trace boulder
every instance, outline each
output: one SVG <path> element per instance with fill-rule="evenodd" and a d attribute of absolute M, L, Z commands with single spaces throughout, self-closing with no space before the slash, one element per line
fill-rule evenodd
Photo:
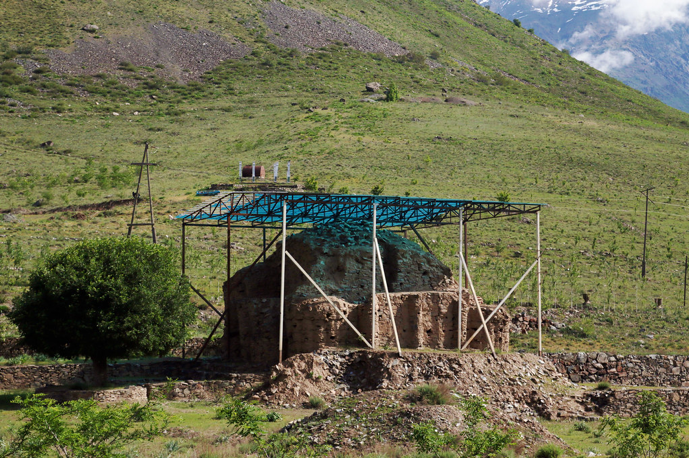
<path fill-rule="evenodd" d="M 379 91 L 380 90 L 382 86 L 380 83 L 376 82 L 371 82 L 366 84 L 366 91 L 374 93 Z"/>
<path fill-rule="evenodd" d="M 100 28 L 96 25 L 92 24 L 87 24 L 82 27 L 82 30 L 90 33 L 94 33 L 98 31 L 99 29 Z"/>

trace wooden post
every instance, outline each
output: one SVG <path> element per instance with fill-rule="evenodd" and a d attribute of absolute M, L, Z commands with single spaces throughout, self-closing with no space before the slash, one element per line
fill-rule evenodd
<path fill-rule="evenodd" d="M 292 256 L 289 252 L 286 252 L 286 255 L 292 262 L 301 272 L 312 284 L 322 296 L 338 313 L 343 320 L 349 325 L 368 347 L 373 349 L 373 347 L 358 330 L 345 315 L 332 301 L 318 285 L 315 281 Z"/>
<path fill-rule="evenodd" d="M 689 270 L 689 256 L 685 256 L 684 259 L 684 308 L 687 308 L 687 270 Z"/>
<path fill-rule="evenodd" d="M 152 199 L 150 179 L 150 175 L 149 164 L 150 164 L 148 150 L 148 143 L 146 143 L 145 154 L 146 171 L 147 175 L 147 181 L 149 197 L 149 206 L 152 235 L 152 239 L 154 244 L 158 243 L 157 242 L 156 232 L 154 220 L 154 216 L 152 206 Z"/>
<path fill-rule="evenodd" d="M 538 352 L 539 356 L 542 356 L 542 287 L 541 282 L 541 247 L 540 224 L 540 210 L 537 213 L 537 273 L 538 295 Z"/>
<path fill-rule="evenodd" d="M 375 248 L 380 269 L 382 279 L 388 307 L 395 338 L 399 356 L 402 356 L 402 353 L 397 329 L 388 287 L 381 254 L 378 242 L 375 239 Z"/>
<path fill-rule="evenodd" d="M 469 286 L 477 308 L 483 327 L 485 333 L 489 343 L 493 356 L 496 357 L 496 355 L 493 343 L 483 315 L 483 312 L 480 306 L 476 292 L 472 281 L 470 276 L 468 267 L 464 259 L 461 260 L 465 263 L 465 268 Z"/>
<path fill-rule="evenodd" d="M 376 233 L 377 217 L 377 204 L 374 203 L 372 207 L 372 279 L 372 326 L 371 345 L 375 350 L 376 342 L 376 321 L 377 317 L 376 294 L 376 247 L 377 237 Z"/>
<path fill-rule="evenodd" d="M 460 208 L 459 240 L 459 248 L 458 252 L 459 256 L 458 289 L 458 321 L 457 319 L 458 327 L 458 350 L 461 350 L 462 344 L 462 324 L 463 302 L 463 293 L 462 289 L 463 283 L 463 264 L 462 259 L 464 255 L 463 246 L 464 233 L 463 228 L 463 208 Z"/>
<path fill-rule="evenodd" d="M 285 267 L 286 249 L 286 237 L 287 229 L 286 231 L 287 223 L 287 204 L 286 200 L 283 200 L 282 217 L 282 236 L 281 259 L 281 276 L 280 299 L 280 310 L 279 333 L 279 361 L 281 364 L 283 357 L 283 343 L 284 321 L 285 284 L 286 266 Z"/>
<path fill-rule="evenodd" d="M 468 222 L 464 220 L 463 224 L 464 238 L 464 248 L 465 264 L 468 270 Z M 465 276 L 464 280 L 466 285 L 470 284 L 469 283 L 468 277 L 469 279 L 468 273 L 466 273 Z"/>

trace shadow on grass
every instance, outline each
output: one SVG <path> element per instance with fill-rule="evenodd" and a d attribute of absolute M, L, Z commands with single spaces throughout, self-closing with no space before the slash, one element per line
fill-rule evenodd
<path fill-rule="evenodd" d="M 12 401 L 18 397 L 24 399 L 32 395 L 34 391 L 28 390 L 9 390 L 5 391 L 0 391 L 0 411 L 10 411 L 19 410 L 20 406 Z"/>

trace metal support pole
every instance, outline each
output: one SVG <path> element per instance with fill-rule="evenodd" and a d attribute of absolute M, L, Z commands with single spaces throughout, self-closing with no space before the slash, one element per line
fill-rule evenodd
<path fill-rule="evenodd" d="M 387 303 L 390 315 L 390 318 L 392 325 L 399 356 L 402 356 L 402 353 L 397 329 L 388 287 L 381 254 L 378 242 L 375 239 L 375 248 L 379 265 L 384 288 Z"/>
<path fill-rule="evenodd" d="M 538 353 L 540 357 L 542 354 L 542 302 L 541 267 L 541 246 L 540 223 L 540 210 L 537 213 L 537 273 L 538 295 Z"/>
<path fill-rule="evenodd" d="M 372 326 L 371 345 L 375 350 L 376 340 L 376 321 L 377 317 L 376 294 L 376 247 L 377 237 L 376 233 L 377 217 L 377 204 L 374 203 L 372 207 L 372 218 L 373 222 L 372 227 Z"/>
<path fill-rule="evenodd" d="M 655 188 L 648 188 L 641 192 L 643 194 L 645 193 L 646 202 L 645 205 L 645 214 L 644 237 L 643 250 L 642 261 L 642 278 L 646 278 L 646 258 L 647 236 L 648 210 L 649 196 L 649 192 Z"/>
<path fill-rule="evenodd" d="M 182 256 L 181 267 L 182 275 L 185 275 L 186 265 L 186 225 L 183 221 L 182 226 Z"/>
<path fill-rule="evenodd" d="M 458 349 L 461 349 L 462 345 L 462 337 L 463 331 L 462 327 L 463 299 L 463 283 L 462 279 L 463 275 L 463 265 L 462 261 L 463 255 L 463 240 L 464 236 L 463 229 L 463 208 L 460 208 L 459 241 L 459 249 L 458 251 L 460 260 L 459 261 L 458 284 L 458 321 L 457 319 L 458 327 Z"/>
<path fill-rule="evenodd" d="M 425 240 L 418 231 L 413 225 L 409 225 L 415 234 L 419 239 L 429 253 L 435 256 L 433 252 L 430 247 Z"/>
<path fill-rule="evenodd" d="M 286 200 L 283 200 L 282 217 L 282 236 L 281 259 L 281 276 L 280 299 L 280 310 L 279 333 L 279 363 L 281 363 L 283 359 L 283 344 L 284 322 L 285 283 L 285 277 L 286 271 L 285 267 L 286 247 L 287 219 L 287 204 Z"/>
<path fill-rule="evenodd" d="M 265 263 L 266 259 L 266 228 L 264 227 L 262 231 L 263 233 L 263 260 Z"/>

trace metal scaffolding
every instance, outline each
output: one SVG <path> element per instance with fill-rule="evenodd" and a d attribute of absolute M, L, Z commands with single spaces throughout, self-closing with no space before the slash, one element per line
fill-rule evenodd
<path fill-rule="evenodd" d="M 280 362 L 282 358 L 284 315 L 284 278 L 287 259 L 294 263 L 341 316 L 340 311 L 287 251 L 287 230 L 304 229 L 304 225 L 325 224 L 339 222 L 372 222 L 372 332 L 370 342 L 345 318 L 348 323 L 370 348 L 376 348 L 376 257 L 380 274 L 385 276 L 377 241 L 376 228 L 411 229 L 430 252 L 429 246 L 418 231 L 419 228 L 456 225 L 459 233 L 459 250 L 458 349 L 465 349 L 481 331 L 485 332 L 491 351 L 496 354 L 487 324 L 533 269 L 537 267 L 538 301 L 538 352 L 542 354 L 541 313 L 541 267 L 540 210 L 546 204 L 386 196 L 264 191 L 236 191 L 220 193 L 178 216 L 182 221 L 182 273 L 186 268 L 186 226 L 225 226 L 227 230 L 227 279 L 229 284 L 231 272 L 231 228 L 261 228 L 264 232 L 263 250 L 245 274 L 262 258 L 278 238 L 282 238 L 282 250 L 279 346 Z M 536 213 L 537 259 L 501 301 L 489 316 L 484 317 L 481 307 L 477 307 L 482 325 L 469 339 L 462 340 L 462 286 L 465 282 L 478 305 L 478 299 L 466 259 L 466 231 L 468 222 Z M 401 353 L 385 277 L 382 277 L 399 353 Z M 281 230 L 266 247 L 264 229 Z M 227 315 L 213 308 L 220 317 L 207 342 Z M 208 301 L 194 288 L 204 301 Z M 205 349 L 205 344 L 197 358 Z"/>

